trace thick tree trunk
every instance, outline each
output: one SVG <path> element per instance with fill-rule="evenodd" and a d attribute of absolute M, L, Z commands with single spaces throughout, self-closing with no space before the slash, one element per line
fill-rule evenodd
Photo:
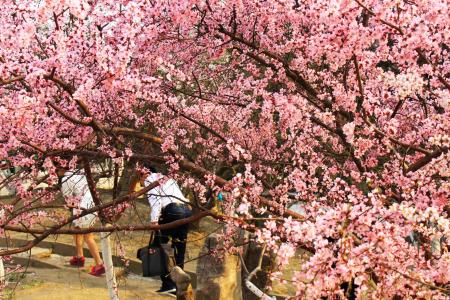
<path fill-rule="evenodd" d="M 209 254 L 212 250 L 221 248 L 221 244 L 218 238 L 218 235 L 211 235 L 205 240 L 205 245 L 200 253 L 200 258 L 197 265 L 197 285 L 195 293 L 195 298 L 205 300 L 226 300 L 230 299 L 237 300 L 242 300 L 241 279 L 241 268 L 239 258 L 234 255 L 225 254 L 224 257 L 216 257 Z"/>
<path fill-rule="evenodd" d="M 262 248 L 262 247 L 254 242 L 251 242 L 248 246 L 243 256 L 245 265 L 250 273 L 253 270 L 258 266 L 258 262 Z M 251 281 L 256 287 L 262 290 L 270 283 L 269 277 L 267 272 L 258 271 Z M 256 300 L 261 299 L 258 297 L 246 287 L 244 280 L 247 278 L 247 274 L 242 274 L 242 291 L 243 299 L 248 300 Z M 272 264 L 270 256 L 267 254 L 264 255 L 261 268 L 264 270 L 268 268 L 271 268 Z"/>
<path fill-rule="evenodd" d="M 111 246 L 110 239 L 110 233 L 102 232 L 101 235 L 101 242 L 102 256 L 105 268 L 106 277 L 106 281 L 109 294 L 109 300 L 119 300 L 117 285 L 113 266 Z"/>
<path fill-rule="evenodd" d="M 3 284 L 5 280 L 5 272 L 4 268 L 3 259 L 4 258 L 0 257 L 0 285 L 4 285 Z"/>
<path fill-rule="evenodd" d="M 190 192 L 186 195 L 191 202 L 192 203 L 198 204 L 199 200 L 197 195 L 196 192 L 192 191 L 188 191 Z M 195 230 L 199 230 L 200 228 L 200 224 L 201 220 L 199 219 L 200 220 L 190 223 L 190 225 L 191 229 Z M 192 212 L 194 215 L 201 211 L 198 207 L 194 205 L 191 209 L 192 209 Z"/>
<path fill-rule="evenodd" d="M 116 281 L 113 267 L 111 247 L 110 242 L 109 233 L 101 232 L 101 242 L 102 256 L 105 268 L 107 285 L 110 297 L 110 300 L 119 300 Z M 101 200 L 98 195 L 96 191 L 96 184 L 93 178 L 91 168 L 89 161 L 85 158 L 83 161 L 83 164 L 87 181 L 91 195 L 96 206 L 101 206 Z M 100 210 L 99 215 L 102 225 L 106 226 L 107 222 L 104 213 Z"/>
<path fill-rule="evenodd" d="M 3 257 L 0 257 L 0 285 L 2 285 L 4 283 L 5 279 L 5 273 L 3 261 Z M 4 211 L 2 208 L 0 211 L 0 217 L 1 219 L 4 215 Z M 1 293 L 0 295 L 1 297 Z"/>
<path fill-rule="evenodd" d="M 170 275 L 172 279 L 175 283 L 177 287 L 177 300 L 195 300 L 194 294 L 191 283 L 191 279 L 190 276 L 179 267 L 175 266 L 172 270 Z"/>
<path fill-rule="evenodd" d="M 118 196 L 122 196 L 127 194 L 131 192 L 130 190 L 130 186 L 132 182 L 136 179 L 136 176 L 134 168 L 135 166 L 135 162 L 131 161 L 126 161 L 123 167 L 122 173 L 118 182 L 117 191 L 116 189 L 115 194 Z"/>

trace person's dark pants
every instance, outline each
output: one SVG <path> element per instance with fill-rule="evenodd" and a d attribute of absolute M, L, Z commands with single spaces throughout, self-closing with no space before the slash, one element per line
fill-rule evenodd
<path fill-rule="evenodd" d="M 156 233 L 151 245 L 154 246 L 161 246 L 161 244 L 167 244 L 170 237 L 172 240 L 172 248 L 174 248 L 175 264 L 181 268 L 184 268 L 184 261 L 189 224 L 185 224 L 174 228 L 159 231 Z M 162 209 L 158 224 L 164 224 L 169 223 L 192 216 L 192 212 L 186 204 L 175 203 L 171 203 Z M 171 288 L 176 286 L 170 277 L 170 272 L 167 264 L 168 258 L 164 250 L 162 248 L 161 255 L 162 271 L 161 275 L 162 285 L 163 288 Z"/>

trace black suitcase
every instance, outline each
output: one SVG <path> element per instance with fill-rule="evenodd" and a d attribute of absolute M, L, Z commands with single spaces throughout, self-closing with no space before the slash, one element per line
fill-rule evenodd
<path fill-rule="evenodd" d="M 161 251 L 164 251 L 159 247 L 155 247 L 148 246 L 138 249 L 137 254 L 137 258 L 142 261 L 142 267 L 143 277 L 150 277 L 157 276 L 161 275 L 162 271 L 162 260 Z"/>

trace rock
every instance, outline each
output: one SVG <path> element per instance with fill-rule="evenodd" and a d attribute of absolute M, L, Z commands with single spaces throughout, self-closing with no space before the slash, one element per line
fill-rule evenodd
<path fill-rule="evenodd" d="M 51 250 L 53 249 L 45 249 L 48 251 L 44 251 L 37 253 L 33 255 L 32 254 L 33 258 L 39 259 L 43 259 L 51 257 L 53 251 Z"/>

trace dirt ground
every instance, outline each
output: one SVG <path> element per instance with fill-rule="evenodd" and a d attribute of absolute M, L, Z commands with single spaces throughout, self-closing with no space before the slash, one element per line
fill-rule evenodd
<path fill-rule="evenodd" d="M 105 280 L 104 276 L 98 278 L 88 275 L 85 270 L 67 269 L 69 268 L 57 269 L 29 268 L 25 276 L 19 282 L 17 286 L 13 285 L 9 287 L 4 295 L 3 299 L 31 299 L 36 300 L 59 299 L 77 300 L 92 299 L 108 299 L 108 293 L 105 287 Z M 119 278 L 118 283 L 119 297 L 126 300 L 137 299 L 153 299 L 158 300 L 169 299 L 173 299 L 176 297 L 160 295 L 154 292 L 159 286 L 159 281 L 155 279 L 141 278 L 134 276 L 131 278 Z"/>

